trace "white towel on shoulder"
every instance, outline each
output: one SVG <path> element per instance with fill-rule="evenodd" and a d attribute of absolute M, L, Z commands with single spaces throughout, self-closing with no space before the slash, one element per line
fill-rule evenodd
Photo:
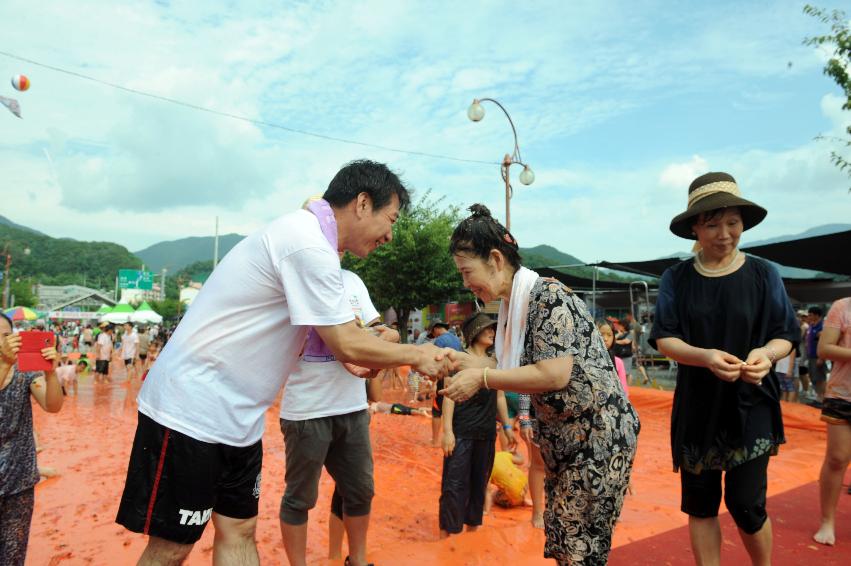
<path fill-rule="evenodd" d="M 520 360 L 523 349 L 526 331 L 530 293 L 539 276 L 536 272 L 522 266 L 514 275 L 509 303 L 502 299 L 499 310 L 495 344 L 496 357 L 499 369 L 512 369 L 520 366 Z"/>

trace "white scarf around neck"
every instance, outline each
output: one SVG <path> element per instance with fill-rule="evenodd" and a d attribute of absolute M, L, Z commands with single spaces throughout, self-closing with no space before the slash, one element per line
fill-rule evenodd
<path fill-rule="evenodd" d="M 520 360 L 523 349 L 527 325 L 530 294 L 535 283 L 539 277 L 538 273 L 522 266 L 514 275 L 509 303 L 502 299 L 499 309 L 497 329 L 495 343 L 495 351 L 499 369 L 512 369 L 520 366 Z"/>

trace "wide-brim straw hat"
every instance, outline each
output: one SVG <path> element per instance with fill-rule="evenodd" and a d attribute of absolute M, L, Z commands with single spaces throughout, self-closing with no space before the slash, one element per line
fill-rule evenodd
<path fill-rule="evenodd" d="M 686 211 L 674 217 L 670 224 L 670 231 L 681 238 L 696 240 L 696 235 L 691 231 L 698 215 L 702 213 L 724 208 L 739 207 L 745 231 L 761 223 L 767 214 L 766 210 L 758 205 L 741 197 L 739 188 L 735 180 L 731 175 L 721 172 L 712 172 L 701 176 L 694 180 L 689 187 L 688 196 L 688 206 Z"/>
<path fill-rule="evenodd" d="M 480 312 L 472 315 L 466 319 L 462 325 L 462 331 L 468 345 L 472 345 L 480 333 L 487 328 L 496 325 L 498 322 L 486 314 Z"/>

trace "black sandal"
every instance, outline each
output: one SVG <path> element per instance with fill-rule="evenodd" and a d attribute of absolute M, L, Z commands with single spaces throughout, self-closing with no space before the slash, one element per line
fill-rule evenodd
<path fill-rule="evenodd" d="M 344 566 L 352 566 L 352 564 L 348 555 L 345 559 L 344 564 Z M 373 562 L 366 565 L 369 566 L 374 566 Z"/>

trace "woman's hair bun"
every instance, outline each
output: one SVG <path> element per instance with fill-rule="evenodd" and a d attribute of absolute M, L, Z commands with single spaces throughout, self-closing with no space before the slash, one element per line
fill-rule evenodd
<path fill-rule="evenodd" d="M 468 208 L 471 213 L 473 217 L 482 217 L 491 218 L 491 214 L 489 210 L 484 204 L 477 203 Z"/>

